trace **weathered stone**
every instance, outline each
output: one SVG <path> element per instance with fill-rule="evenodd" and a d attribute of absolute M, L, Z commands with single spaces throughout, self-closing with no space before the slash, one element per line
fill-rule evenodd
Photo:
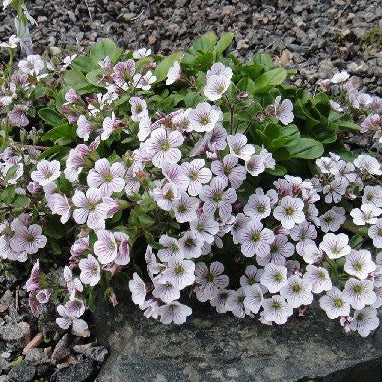
<path fill-rule="evenodd" d="M 42 348 L 31 348 L 27 353 L 25 359 L 26 360 L 30 361 L 33 365 L 37 365 L 43 363 L 48 363 L 49 361 L 49 359 L 47 355 Z"/>
<path fill-rule="evenodd" d="M 87 358 L 85 358 L 78 363 L 78 364 L 70 366 L 66 368 L 59 371 L 55 376 L 53 380 L 55 382 L 83 382 L 88 380 L 97 371 L 95 362 Z"/>
<path fill-rule="evenodd" d="M 29 341 L 30 332 L 30 328 L 29 324 L 25 322 L 20 322 L 22 323 L 14 324 L 10 323 L 0 327 L 0 338 L 7 342 L 14 343 L 19 344 L 17 345 L 22 345 Z"/>
<path fill-rule="evenodd" d="M 32 380 L 34 378 L 36 370 L 35 366 L 33 366 L 30 362 L 26 361 L 22 361 L 22 363 L 16 367 L 12 368 L 8 375 L 8 378 L 13 382 L 28 382 Z"/>
<path fill-rule="evenodd" d="M 65 334 L 59 341 L 56 345 L 51 357 L 51 362 L 55 364 L 56 363 L 57 363 L 66 357 L 70 354 L 70 351 L 68 347 L 69 338 L 68 334 Z"/>
<path fill-rule="evenodd" d="M 84 351 L 85 356 L 100 364 L 102 364 L 105 360 L 108 354 L 108 350 L 103 346 L 98 346 L 94 347 L 91 347 L 85 350 L 85 353 Z"/>
<path fill-rule="evenodd" d="M 99 342 L 109 347 L 111 353 L 96 382 L 139 382 L 143 381 L 184 382 L 237 382 L 245 381 L 268 382 L 292 382 L 320 378 L 319 382 L 380 382 L 382 378 L 382 329 L 365 339 L 355 334 L 345 335 L 338 323 L 328 319 L 325 313 L 313 307 L 304 318 L 295 317 L 284 326 L 266 326 L 253 319 L 238 319 L 228 314 L 217 314 L 206 308 L 194 308 L 194 314 L 185 325 L 179 326 L 161 324 L 153 320 L 144 318 L 141 312 L 128 304 L 121 304 L 113 309 L 105 309 L 104 304 L 96 310 L 94 320 Z"/>

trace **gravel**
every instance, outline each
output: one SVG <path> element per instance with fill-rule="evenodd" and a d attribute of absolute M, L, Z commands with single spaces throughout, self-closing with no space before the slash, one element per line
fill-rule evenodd
<path fill-rule="evenodd" d="M 243 57 L 247 57 L 258 51 L 266 51 L 275 58 L 281 60 L 281 64 L 298 68 L 301 73 L 296 79 L 298 85 L 308 84 L 312 85 L 316 80 L 333 74 L 336 70 L 345 69 L 361 78 L 370 91 L 382 92 L 382 50 L 381 41 L 374 41 L 372 32 L 382 29 L 382 8 L 379 1 L 361 0 L 356 1 L 340 0 L 308 0 L 300 1 L 285 0 L 245 1 L 233 0 L 143 0 L 136 1 L 94 0 L 81 1 L 73 0 L 30 0 L 30 11 L 39 24 L 30 28 L 37 53 L 42 53 L 48 46 L 77 51 L 102 37 L 111 37 L 122 47 L 130 49 L 149 46 L 156 52 L 169 53 L 186 47 L 198 36 L 211 29 L 219 35 L 228 31 L 234 31 L 236 52 Z M 0 39 L 5 39 L 12 31 L 13 24 L 8 11 L 6 15 L 0 13 Z"/>

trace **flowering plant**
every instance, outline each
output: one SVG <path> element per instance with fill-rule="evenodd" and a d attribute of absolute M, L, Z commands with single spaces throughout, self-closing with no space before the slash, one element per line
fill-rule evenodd
<path fill-rule="evenodd" d="M 0 241 L 2 261 L 33 262 L 33 269 L 26 285 L 33 314 L 40 315 L 49 301 L 57 303 L 57 324 L 81 336 L 88 329 L 82 315 L 94 305 L 95 287 L 101 287 L 112 302 L 117 303 L 112 281 L 117 278 L 128 283 L 133 302 L 148 316 L 166 323 L 183 324 L 192 311 L 188 304 L 190 297 L 213 306 L 220 313 L 232 312 L 236 317 L 256 317 L 266 324 L 284 324 L 295 311 L 303 316 L 315 297 L 330 319 L 338 319 L 344 328 L 366 336 L 379 325 L 376 309 L 382 305 L 382 264 L 377 253 L 382 246 L 382 204 L 381 169 L 377 151 L 355 154 L 337 137 L 353 130 L 358 131 L 360 121 L 363 130 L 375 130 L 378 141 L 381 125 L 378 121 L 382 99 L 359 92 L 342 72 L 320 86 L 328 88 L 339 86 L 342 105 L 323 92 L 313 96 L 284 82 L 295 72 L 273 67 L 271 59 L 266 54 L 256 54 L 250 62 L 243 63 L 233 55 L 223 56 L 233 39 L 232 33 L 218 39 L 212 32 L 200 37 L 187 51 L 163 57 L 144 49 L 125 53 L 109 40 L 102 40 L 91 48 L 89 55 L 67 57 L 62 64 L 33 55 L 18 63 L 18 70 L 3 81 L 0 105 L 2 116 L 1 191 L 0 195 L 2 222 Z M 51 272 L 53 266 L 62 269 L 62 278 Z"/>

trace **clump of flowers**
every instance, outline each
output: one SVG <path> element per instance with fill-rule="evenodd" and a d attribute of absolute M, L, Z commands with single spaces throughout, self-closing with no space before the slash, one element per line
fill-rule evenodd
<path fill-rule="evenodd" d="M 294 313 L 303 315 L 315 298 L 330 319 L 337 319 L 345 329 L 366 336 L 379 325 L 377 310 L 382 304 L 382 265 L 378 252 L 382 246 L 382 194 L 380 161 L 369 153 L 362 153 L 351 159 L 333 146 L 338 133 L 350 127 L 349 116 L 333 110 L 328 96 L 324 93 L 312 97 L 284 84 L 288 74 L 284 69 L 273 67 L 268 56 L 256 55 L 251 63 L 241 63 L 235 58 L 222 56 L 234 36 L 228 34 L 219 39 L 208 33 L 186 51 L 163 59 L 146 50 L 122 52 L 109 39 L 92 46 L 89 56 L 72 57 L 64 66 L 30 55 L 2 87 L 0 100 L 4 146 L 1 158 L 2 190 L 0 194 L 3 221 L 0 241 L 4 260 L 33 263 L 33 268 L 26 285 L 33 314 L 40 315 L 50 300 L 57 304 L 57 324 L 81 336 L 88 330 L 84 315 L 94 300 L 94 288 L 101 287 L 112 303 L 117 304 L 113 281 L 116 274 L 127 276 L 132 300 L 143 312 L 144 316 L 160 320 L 164 324 L 185 322 L 192 313 L 191 298 L 212 306 L 219 313 L 230 312 L 238 318 L 249 316 L 267 324 L 285 324 Z M 48 274 L 54 261 L 49 256 L 55 258 L 62 270 L 62 278 L 56 278 Z M 41 106 L 49 91 L 56 96 Z M 63 80 L 58 85 L 55 76 Z M 338 75 L 332 82 L 340 82 Z"/>

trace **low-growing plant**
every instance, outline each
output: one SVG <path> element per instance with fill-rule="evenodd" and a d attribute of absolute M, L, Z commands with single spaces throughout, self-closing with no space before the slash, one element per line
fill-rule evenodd
<path fill-rule="evenodd" d="M 80 335 L 88 330 L 83 314 L 94 306 L 96 287 L 100 288 L 112 303 L 117 303 L 113 280 L 129 284 L 133 302 L 148 316 L 166 323 L 183 324 L 192 311 L 188 304 L 191 298 L 210 304 L 220 313 L 232 312 L 238 318 L 249 316 L 267 324 L 283 324 L 295 311 L 303 315 L 316 296 L 330 319 L 338 319 L 343 327 L 366 336 L 379 325 L 376 308 L 382 305 L 382 267 L 377 252 L 382 246 L 382 204 L 381 167 L 375 150 L 357 155 L 337 137 L 352 131 L 374 131 L 377 150 L 381 134 L 381 99 L 358 91 L 344 71 L 319 84 L 322 89 L 331 89 L 338 99 L 333 101 L 328 92 L 313 94 L 289 84 L 288 78 L 296 72 L 274 67 L 270 56 L 260 53 L 245 63 L 226 51 L 235 37 L 230 32 L 218 39 L 214 33 L 207 33 L 195 41 L 190 48 L 166 57 L 152 54 L 150 48 L 124 52 L 108 39 L 97 42 L 87 55 L 66 57 L 63 64 L 34 54 L 18 62 L 18 69 L 2 78 L 1 115 L 1 206 L 2 226 L 0 240 L 2 262 L 15 261 L 19 272 L 34 267 L 25 286 L 34 315 L 43 314 L 45 305 L 51 301 L 57 304 L 57 324 Z M 53 269 L 62 269 L 61 278 Z"/>

